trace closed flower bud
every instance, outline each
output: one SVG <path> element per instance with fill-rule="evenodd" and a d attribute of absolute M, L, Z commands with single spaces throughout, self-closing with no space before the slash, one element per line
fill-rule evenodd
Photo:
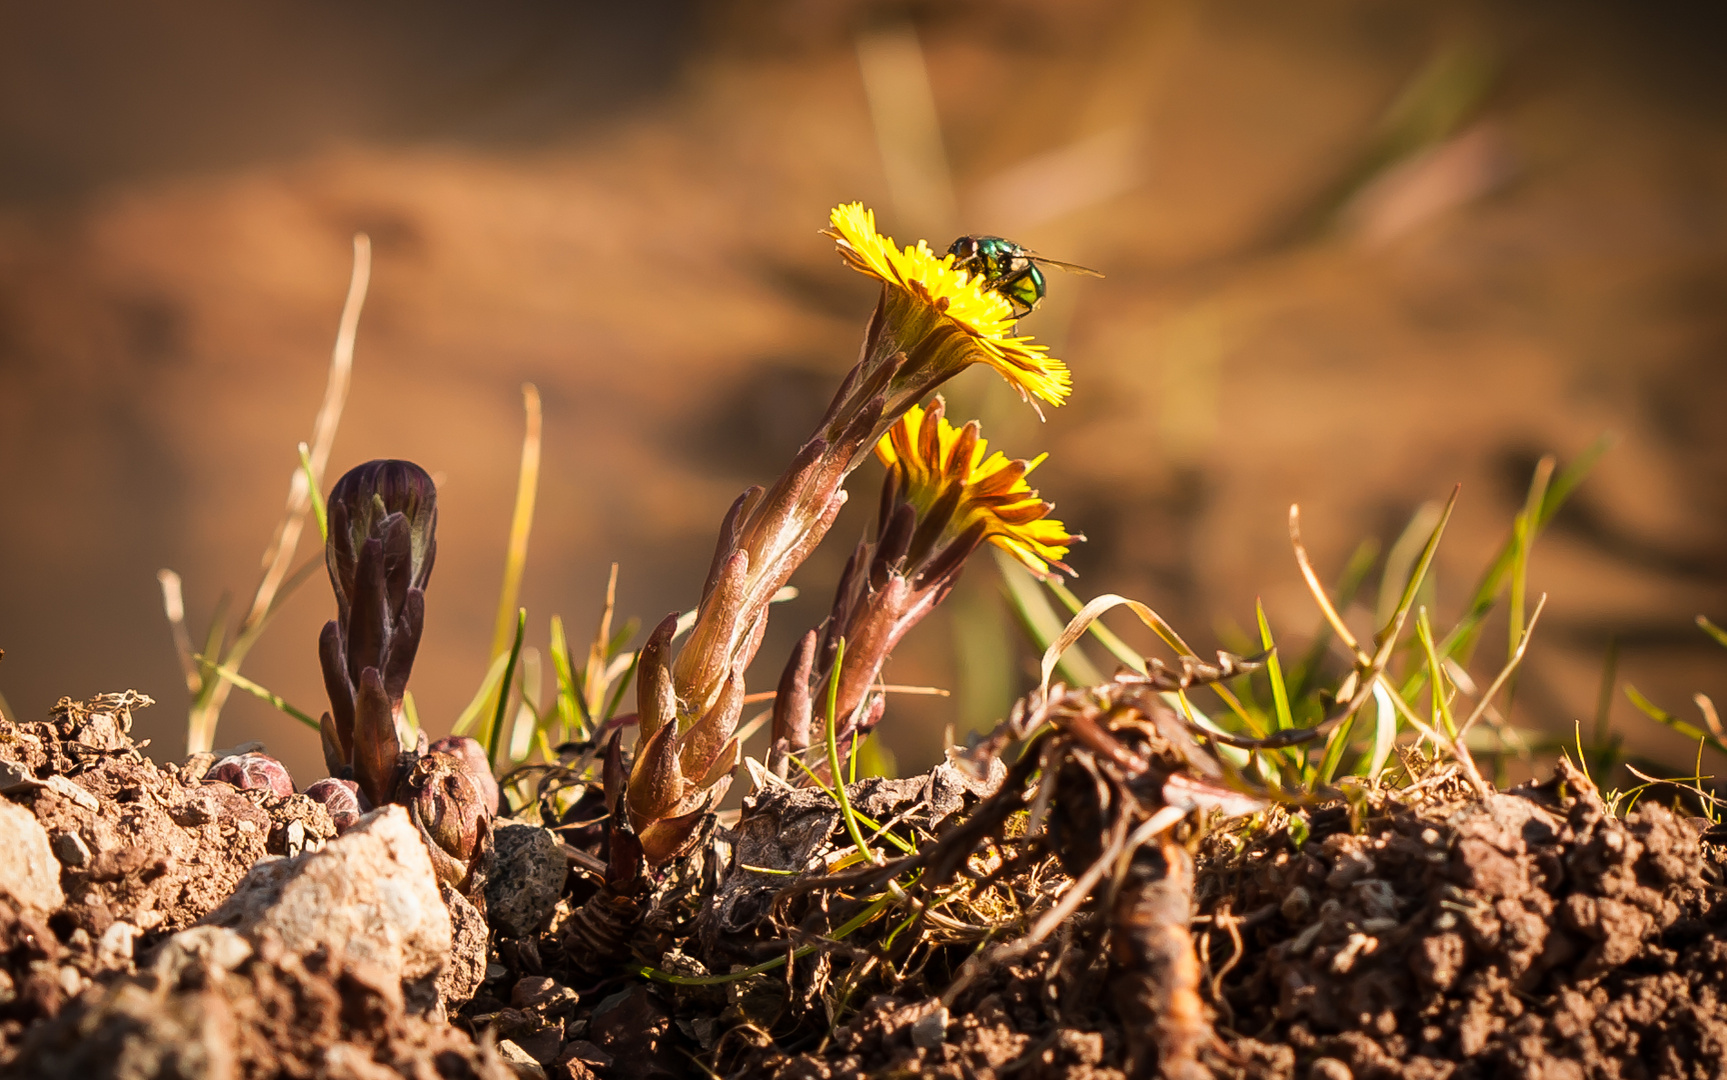
<path fill-rule="evenodd" d="M 493 815 L 464 761 L 451 753 L 431 752 L 416 761 L 403 781 L 395 799 L 405 807 L 426 842 L 438 878 L 480 906 L 483 902 L 484 885 L 492 854 L 491 820 Z"/>
<path fill-rule="evenodd" d="M 425 589 L 435 556 L 436 494 L 430 475 L 412 462 L 380 459 L 354 468 L 337 481 L 328 501 L 327 567 L 337 602 L 337 617 L 325 625 L 319 641 L 319 657 L 331 706 L 329 722 L 320 726 L 327 764 L 334 771 L 351 768 L 376 801 L 388 799 L 397 781 L 389 764 L 401 748 L 403 699 L 425 621 Z"/>
<path fill-rule="evenodd" d="M 453 755 L 466 766 L 469 776 L 479 791 L 489 814 L 495 815 L 499 809 L 499 790 L 484 749 L 478 741 L 470 737 L 451 735 L 439 739 L 431 744 L 430 751 Z"/>
<path fill-rule="evenodd" d="M 295 786 L 290 775 L 281 762 L 266 754 L 253 752 L 237 755 L 231 755 L 217 762 L 208 770 L 203 778 L 205 782 L 224 782 L 242 790 L 261 789 L 283 797 L 294 794 Z"/>
<path fill-rule="evenodd" d="M 371 461 L 351 469 L 339 479 L 327 499 L 330 527 L 326 558 L 336 591 L 352 596 L 357 557 L 368 539 L 384 537 L 393 516 L 400 514 L 408 527 L 408 586 L 424 590 L 435 557 L 436 491 L 430 476 L 414 462 L 384 459 Z"/>
<path fill-rule="evenodd" d="M 307 788 L 304 794 L 311 799 L 324 805 L 336 828 L 338 835 L 345 832 L 357 822 L 364 811 L 364 798 L 355 782 L 336 778 L 326 778 L 315 782 Z"/>

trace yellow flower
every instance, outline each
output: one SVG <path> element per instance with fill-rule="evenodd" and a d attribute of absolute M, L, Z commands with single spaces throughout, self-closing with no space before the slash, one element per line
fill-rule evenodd
<path fill-rule="evenodd" d="M 1047 453 L 1029 461 L 1008 458 L 999 451 L 986 455 L 989 446 L 975 420 L 956 430 L 945 418 L 943 400 L 938 396 L 927 411 L 914 405 L 877 445 L 876 454 L 885 466 L 898 473 L 902 496 L 916 509 L 920 520 L 919 533 L 926 531 L 923 522 L 934 516 L 946 516 L 940 530 L 944 542 L 981 528 L 983 537 L 1008 552 L 1039 577 L 1051 577 L 1055 568 L 1072 573 L 1061 560 L 1081 535 L 1070 534 L 1061 521 L 1047 517 L 1054 505 L 1041 500 L 1024 478 L 1047 458 Z"/>
<path fill-rule="evenodd" d="M 951 319 L 970 337 L 977 359 L 995 368 L 1028 401 L 1032 395 L 1054 406 L 1060 406 L 1071 390 L 1070 372 L 1062 361 L 1048 355 L 1047 347 L 1015 334 L 1016 324 L 1008 300 L 985 285 L 983 275 L 970 276 L 952 266 L 952 255 L 936 256 L 924 240 L 900 250 L 891 238 L 876 232 L 874 213 L 860 202 L 839 205 L 830 213 L 831 235 L 844 259 L 851 268 L 878 279 Z"/>

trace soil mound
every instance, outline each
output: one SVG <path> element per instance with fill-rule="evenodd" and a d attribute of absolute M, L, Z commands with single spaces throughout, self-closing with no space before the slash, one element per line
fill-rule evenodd
<path fill-rule="evenodd" d="M 1344 807 L 1314 815 L 1311 836 L 1297 848 L 1286 830 L 1239 854 L 1214 858 L 1201 872 L 1196 908 L 1214 970 L 1213 987 L 1221 1027 L 1242 1034 L 1233 1041 L 1239 1076 L 1439 1080 L 1485 1077 L 1693 1078 L 1721 1076 L 1727 1041 L 1727 910 L 1720 849 L 1702 839 L 1710 822 L 1682 818 L 1651 800 L 1616 819 L 1586 776 L 1563 761 L 1552 780 L 1480 799 L 1454 782 L 1386 801 L 1353 832 Z"/>

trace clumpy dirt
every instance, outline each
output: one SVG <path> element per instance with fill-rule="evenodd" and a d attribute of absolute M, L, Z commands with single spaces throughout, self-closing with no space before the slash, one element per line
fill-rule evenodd
<path fill-rule="evenodd" d="M 134 972 L 135 958 L 174 932 L 190 926 L 225 900 L 255 861 L 268 854 L 291 854 L 336 834 L 323 807 L 302 795 L 280 796 L 200 780 L 214 756 L 202 755 L 182 765 L 155 765 L 129 737 L 133 710 L 150 704 L 150 699 L 131 693 L 103 695 L 82 703 L 63 698 L 47 722 L 0 722 L 0 755 L 8 797 L 32 811 L 49 836 L 58 864 L 65 905 L 45 915 L 27 910 L 7 894 L 0 874 L 0 1061 L 15 1048 L 27 1024 L 52 1015 L 96 980 Z"/>
<path fill-rule="evenodd" d="M 489 1043 L 479 1046 L 448 1024 L 417 1015 L 405 1007 L 399 980 L 375 967 L 325 956 L 300 957 L 277 946 L 221 956 L 238 938 L 213 938 L 209 953 L 159 957 L 148 971 L 114 980 L 102 991 L 83 995 L 54 1021 L 31 1032 L 16 1064 L 26 1075 L 215 1078 L 269 1076 L 372 1080 L 397 1076 L 505 1080 L 514 1076 Z"/>
<path fill-rule="evenodd" d="M 600 839 L 582 802 L 558 835 L 572 867 L 556 909 L 519 937 L 491 930 L 480 989 L 444 1016 L 406 1003 L 392 977 L 328 950 L 297 956 L 267 939 L 254 947 L 209 925 L 169 939 L 217 907 L 257 858 L 323 843 L 335 830 L 310 801 L 199 781 L 209 761 L 153 765 L 126 734 L 136 695 L 62 703 L 47 723 L 0 725 L 0 775 L 9 798 L 32 811 L 51 839 L 66 903 L 46 913 L 16 899 L 0 874 L 0 1071 L 30 1075 L 233 1077 L 517 1077 L 588 1080 L 717 1076 L 807 1080 L 896 1076 L 1124 1079 L 1130 1046 L 1102 915 L 1083 909 L 1040 946 L 952 990 L 955 972 L 985 942 L 962 937 L 894 952 L 883 941 L 901 917 L 874 921 L 837 946 L 822 940 L 862 905 L 860 896 L 809 894 L 768 920 L 786 875 L 820 865 L 847 843 L 835 811 L 810 791 L 758 793 L 710 850 L 661 891 L 681 898 L 632 939 L 633 956 L 599 973 L 569 951 L 565 927 L 594 887 Z M 1711 1080 L 1727 1077 L 1727 884 L 1715 829 L 1646 799 L 1622 818 L 1611 813 L 1588 778 L 1563 761 L 1548 782 L 1482 795 L 1442 768 L 1407 790 L 1360 790 L 1350 802 L 1273 815 L 1273 831 L 1228 824 L 1197 840 L 1192 930 L 1216 1037 L 1202 1057 L 1219 1080 Z M 940 770 L 923 777 L 858 785 L 853 794 L 865 811 L 927 834 L 964 817 L 979 795 Z M 788 941 L 821 947 L 765 974 L 706 984 L 643 980 L 636 964 L 694 979 L 783 955 Z M 1023 895 L 1049 897 L 1066 882 L 1047 856 L 1010 884 Z M 1000 866 L 1010 841 L 976 865 Z"/>
<path fill-rule="evenodd" d="M 1484 1077 L 1541 1077 L 1556 1080 L 1719 1077 L 1727 1073 L 1727 902 L 1720 848 L 1702 842 L 1700 826 L 1647 799 L 1621 819 L 1610 815 L 1589 779 L 1563 761 L 1552 781 L 1480 798 L 1459 787 L 1405 804 L 1390 799 L 1363 814 L 1355 833 L 1343 808 L 1313 815 L 1312 835 L 1297 849 L 1286 830 L 1237 855 L 1217 856 L 1201 877 L 1198 916 L 1209 921 L 1203 944 L 1217 971 L 1215 1004 L 1243 1063 L 1229 1070 L 1243 1076 L 1439 1080 Z"/>
<path fill-rule="evenodd" d="M 1297 846 L 1287 827 L 1237 851 L 1226 831 L 1202 845 L 1196 883 L 1194 933 L 1219 1039 L 1207 1053 L 1212 1072 L 1239 1080 L 1439 1080 L 1511 1077 L 1547 1080 L 1699 1080 L 1727 1076 L 1727 902 L 1721 849 L 1701 839 L 1709 825 L 1647 800 L 1621 819 L 1610 815 L 1589 779 L 1563 761 L 1551 781 L 1481 798 L 1446 774 L 1409 793 L 1373 792 L 1359 806 L 1336 805 L 1302 815 L 1309 835 Z M 782 1080 L 898 1076 L 1120 1077 L 1126 1055 L 1105 965 L 1083 949 L 1091 916 L 1082 913 L 1062 940 L 961 994 L 943 1025 L 934 998 L 885 995 L 870 1000 L 823 1044 L 789 1056 L 764 1047 L 748 1064 Z"/>

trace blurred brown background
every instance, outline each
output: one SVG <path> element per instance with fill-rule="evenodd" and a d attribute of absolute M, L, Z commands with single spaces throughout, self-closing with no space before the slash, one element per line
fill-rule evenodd
<path fill-rule="evenodd" d="M 1537 550 L 1532 585 L 1553 595 L 1516 700 L 1519 720 L 1561 731 L 1592 716 L 1603 651 L 1618 636 L 1622 678 L 1692 718 L 1691 692 L 1727 693 L 1727 658 L 1691 625 L 1699 611 L 1727 621 L 1727 112 L 1718 7 L 1674 2 L 1392 3 L 1376 0 L 867 4 L 833 1 L 594 3 L 5 3 L 0 15 L 0 692 L 27 719 L 59 698 L 134 687 L 160 701 L 140 721 L 162 757 L 182 752 L 185 691 L 159 601 L 157 569 L 181 571 L 196 634 L 224 588 L 246 600 L 318 404 L 356 230 L 369 232 L 377 254 L 350 397 L 329 476 L 376 455 L 414 458 L 443 478 L 440 556 L 414 689 L 429 727 L 447 726 L 484 673 L 520 443 L 522 382 L 545 395 L 546 467 L 523 593 L 535 642 L 558 611 L 579 637 L 593 623 L 609 562 L 621 561 L 620 607 L 650 619 L 694 603 L 720 514 L 743 485 L 769 479 L 805 435 L 852 356 L 874 293 L 815 234 L 834 202 L 862 197 L 901 241 L 989 231 L 1106 272 L 1104 281 L 1052 274 L 1050 299 L 1025 326 L 1073 364 L 1077 393 L 1044 424 L 977 372 L 952 393 L 1009 453 L 1053 452 L 1039 486 L 1091 540 L 1073 556 L 1082 595 L 1112 590 L 1148 600 L 1207 648 L 1227 622 L 1250 626 L 1255 595 L 1286 634 L 1315 624 L 1288 550 L 1284 514 L 1298 500 L 1321 572 L 1332 575 L 1364 534 L 1390 543 L 1421 504 L 1465 486 L 1437 571 L 1447 619 L 1506 530 L 1539 454 L 1574 455 L 1605 429 L 1620 440 Z M 929 760 L 945 722 L 986 723 L 1022 686 L 993 568 L 978 564 L 953 602 L 904 646 L 889 676 L 956 687 L 955 700 L 902 702 L 886 729 L 903 762 Z M 334 605 L 321 579 L 294 596 L 244 669 L 304 708 L 321 709 L 314 637 Z M 848 513 L 777 621 L 752 683 L 768 687 L 794 635 L 817 620 L 863 515 Z M 318 773 L 316 738 L 250 698 L 233 695 L 216 744 L 262 737 L 306 782 Z M 1620 702 L 1613 715 L 1634 746 L 1676 763 L 1691 753 Z M 865 471 L 853 502 L 871 505 L 875 474 Z"/>

